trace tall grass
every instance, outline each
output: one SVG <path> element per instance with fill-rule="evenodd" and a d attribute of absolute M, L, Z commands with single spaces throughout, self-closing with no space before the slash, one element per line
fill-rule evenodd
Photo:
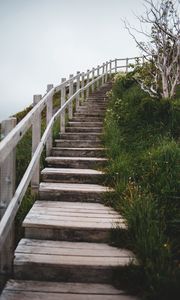
<path fill-rule="evenodd" d="M 180 222 L 180 196 L 179 192 L 180 174 L 180 150 L 178 142 L 180 125 L 180 97 L 173 100 L 167 99 L 152 99 L 140 89 L 138 85 L 131 79 L 130 75 L 124 76 L 121 75 L 115 80 L 112 92 L 110 94 L 110 102 L 105 121 L 105 130 L 104 141 L 105 145 L 108 149 L 107 154 L 109 161 L 106 171 L 106 181 L 114 187 L 115 191 L 113 195 L 107 196 L 106 201 L 123 214 L 126 219 L 128 224 L 131 246 L 134 250 L 138 258 L 144 274 L 144 290 L 143 294 L 146 299 L 178 299 L 180 291 L 178 283 L 180 276 L 178 261 L 180 252 L 179 253 L 180 238 L 178 234 Z"/>

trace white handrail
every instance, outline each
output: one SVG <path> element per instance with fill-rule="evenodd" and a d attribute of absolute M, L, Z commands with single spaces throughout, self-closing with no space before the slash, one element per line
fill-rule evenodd
<path fill-rule="evenodd" d="M 102 75 L 92 81 L 82 88 L 80 89 L 71 96 L 67 101 L 54 115 L 47 126 L 39 144 L 35 152 L 21 181 L 16 191 L 14 196 L 11 201 L 4 215 L 1 220 L 0 225 L 0 251 L 5 241 L 7 234 L 8 233 L 10 229 L 23 198 L 24 195 L 30 182 L 37 163 L 38 163 L 39 160 L 50 132 L 53 127 L 54 124 L 57 119 L 64 111 L 72 101 L 78 95 L 104 76 L 104 74 L 102 74 Z"/>

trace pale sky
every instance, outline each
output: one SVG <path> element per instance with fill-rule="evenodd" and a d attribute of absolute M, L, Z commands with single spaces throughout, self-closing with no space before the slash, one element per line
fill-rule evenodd
<path fill-rule="evenodd" d="M 32 103 L 33 94 L 44 94 L 46 90 L 46 85 L 50 83 L 57 85 L 60 81 L 62 77 L 66 77 L 79 71 L 85 71 L 102 63 L 108 60 L 116 58 L 124 58 L 139 55 L 139 51 L 134 42 L 125 29 L 123 24 L 122 19 L 127 18 L 132 24 L 137 25 L 137 20 L 135 14 L 140 15 L 144 11 L 143 0 L 0 0 L 0 121 L 21 110 Z"/>

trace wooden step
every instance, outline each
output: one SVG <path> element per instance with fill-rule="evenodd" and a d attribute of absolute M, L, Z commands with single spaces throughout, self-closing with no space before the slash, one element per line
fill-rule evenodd
<path fill-rule="evenodd" d="M 111 285 L 105 284 L 91 284 L 72 282 L 55 282 L 41 281 L 19 280 L 9 280 L 6 285 L 0 298 L 2 300 L 48 300 L 137 300 L 137 298 L 130 296 L 126 294 L 121 290 L 115 288 Z"/>
<path fill-rule="evenodd" d="M 99 120 L 103 120 L 104 118 L 105 112 L 101 113 L 99 113 L 95 111 L 93 112 L 89 112 L 91 113 L 85 112 L 76 112 L 74 113 L 74 117 L 86 117 L 84 118 L 91 117 L 95 117 L 99 119 Z"/>
<path fill-rule="evenodd" d="M 79 202 L 77 201 L 84 202 L 101 202 L 105 193 L 110 192 L 113 190 L 109 188 L 101 185 L 91 184 L 82 184 L 60 183 L 54 183 L 48 182 L 50 183 L 40 183 L 39 192 L 40 199 L 45 200 L 52 200 L 74 202 Z"/>
<path fill-rule="evenodd" d="M 107 163 L 107 159 L 106 158 L 96 157 L 58 157 L 52 156 L 46 158 L 47 165 L 50 167 L 67 168 L 86 168 L 95 169 L 104 167 Z"/>
<path fill-rule="evenodd" d="M 66 168 L 46 168 L 41 172 L 42 180 L 42 181 L 47 182 L 54 182 L 69 183 L 81 183 L 98 184 L 102 183 L 104 180 L 104 172 L 91 169 L 84 169 Z"/>
<path fill-rule="evenodd" d="M 75 128 L 80 127 L 101 127 L 102 129 L 103 125 L 103 122 L 89 122 L 83 121 L 85 122 L 70 122 L 69 121 L 68 126 L 73 127 L 77 127 Z"/>
<path fill-rule="evenodd" d="M 96 116 L 98 117 L 94 116 L 96 117 L 92 116 L 85 116 L 82 114 L 80 114 L 80 115 L 76 117 L 74 115 L 73 118 L 69 121 L 72 122 L 103 122 L 104 120 L 104 116 L 100 117 Z"/>
<path fill-rule="evenodd" d="M 90 243 L 70 242 L 58 241 L 22 239 L 15 251 L 14 268 L 14 279 L 21 279 L 57 281 L 61 281 L 95 283 L 112 283 L 114 272 L 118 269 L 119 273 L 121 268 L 122 269 L 132 262 L 135 258 L 132 252 L 124 249 L 119 249 L 102 243 Z"/>
<path fill-rule="evenodd" d="M 91 106 L 81 106 L 75 111 L 78 113 L 82 113 L 80 112 L 85 113 L 90 113 L 90 114 L 95 112 L 99 114 L 104 114 L 106 110 L 106 108 L 102 107 L 101 108 L 96 106 L 97 107 Z"/>
<path fill-rule="evenodd" d="M 107 104 L 108 106 L 107 102 L 103 101 L 100 102 L 96 100 L 91 100 L 87 101 L 80 106 L 80 107 L 84 107 L 85 106 L 91 108 L 107 108 Z"/>
<path fill-rule="evenodd" d="M 61 156 L 82 157 L 99 157 L 103 156 L 105 152 L 105 148 L 77 148 L 53 147 L 51 151 L 51 155 L 54 156 Z"/>
<path fill-rule="evenodd" d="M 88 140 L 89 139 L 79 140 L 68 140 L 58 139 L 60 140 L 55 140 L 55 143 L 57 147 L 67 147 L 74 148 L 72 147 L 79 148 L 87 148 L 88 146 L 88 148 L 92 147 L 90 148 L 102 147 L 102 145 L 100 141 Z"/>
<path fill-rule="evenodd" d="M 66 132 L 77 133 L 86 133 L 91 134 L 92 132 L 97 133 L 102 133 L 102 127 L 87 127 L 83 126 L 85 127 L 66 127 Z"/>
<path fill-rule="evenodd" d="M 23 226 L 25 229 L 25 238 L 57 240 L 92 242 L 110 242 L 112 229 L 118 227 L 118 231 L 122 230 L 122 231 L 126 230 L 125 220 L 116 212 L 108 207 L 98 203 L 88 204 L 90 203 L 72 202 L 63 202 L 41 201 L 36 201 L 23 222 Z"/>
<path fill-rule="evenodd" d="M 100 140 L 102 137 L 102 133 L 98 133 L 90 132 L 91 133 L 86 134 L 88 133 L 60 133 L 60 138 L 62 139 L 66 139 L 70 140 L 68 139 L 77 140 L 84 140 L 86 139 L 91 140 L 100 141 Z"/>

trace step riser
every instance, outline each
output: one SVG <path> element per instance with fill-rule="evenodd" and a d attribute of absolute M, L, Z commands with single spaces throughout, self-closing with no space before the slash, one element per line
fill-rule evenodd
<path fill-rule="evenodd" d="M 38 225 L 38 228 L 25 228 L 25 237 L 28 238 L 37 239 L 62 241 L 79 242 L 90 242 L 107 243 L 110 241 L 111 235 L 111 230 L 88 230 L 69 228 L 71 229 L 50 229 L 40 228 Z"/>
<path fill-rule="evenodd" d="M 72 147 L 79 148 L 83 147 L 85 148 L 92 147 L 92 148 L 96 147 L 100 147 L 102 146 L 100 142 L 94 141 L 85 141 L 87 140 L 80 141 L 71 140 L 73 141 L 67 140 L 68 141 L 63 140 L 63 141 L 56 142 L 56 146 L 59 147 Z"/>
<path fill-rule="evenodd" d="M 91 123 L 96 122 L 102 122 L 103 124 L 104 118 L 100 117 L 87 117 L 81 116 L 79 117 L 74 117 L 70 120 L 73 122 L 93 122 Z"/>
<path fill-rule="evenodd" d="M 82 150 L 84 149 L 80 150 L 71 150 L 61 149 L 63 150 L 57 149 L 53 149 L 51 153 L 53 154 L 51 155 L 56 157 L 60 156 L 63 156 L 68 157 L 66 156 L 75 157 L 100 157 L 104 156 L 105 151 L 103 150 Z"/>
<path fill-rule="evenodd" d="M 54 173 L 56 174 L 51 173 L 53 174 L 42 174 L 42 181 L 47 182 L 53 182 L 70 183 L 79 183 L 96 184 L 102 184 L 104 180 L 104 176 L 102 175 L 96 175 L 76 174 L 62 174 Z"/>
<path fill-rule="evenodd" d="M 87 133 L 91 132 L 89 133 L 93 132 L 98 133 L 102 133 L 102 128 L 95 128 L 89 127 L 85 128 L 87 127 L 81 127 L 83 128 L 79 127 L 75 128 L 77 127 L 66 127 L 66 132 L 70 132 L 74 133 L 72 132 L 76 133 L 81 132 L 87 132 Z"/>
<path fill-rule="evenodd" d="M 48 267 L 46 264 L 42 265 L 28 262 L 28 264 L 20 265 L 14 265 L 14 278 L 17 279 L 37 280 L 52 281 L 72 282 L 97 283 L 111 283 L 113 280 L 115 270 L 111 267 L 107 268 L 98 267 L 94 268 L 86 266 L 68 266 L 64 265 L 64 267 L 60 267 L 48 265 Z"/>
<path fill-rule="evenodd" d="M 85 113 L 81 112 L 83 113 L 74 113 L 74 117 L 80 117 L 78 118 L 85 117 L 95 117 L 99 119 L 100 120 L 102 120 L 104 117 L 105 113 L 95 113 L 97 112 L 91 113 Z"/>
<path fill-rule="evenodd" d="M 91 134 L 93 133 L 86 134 L 88 133 L 84 133 L 78 134 L 78 133 L 76 134 L 70 133 L 68 134 L 60 134 L 60 139 L 65 139 L 70 140 L 68 139 L 77 140 L 86 140 L 86 139 L 99 142 L 101 139 L 102 135 L 98 133 L 97 134 L 95 133 Z"/>
<path fill-rule="evenodd" d="M 69 121 L 68 126 L 73 127 L 77 127 L 75 128 L 80 127 L 91 127 L 89 128 L 94 127 L 99 127 L 103 128 L 103 122 L 70 122 Z"/>
<path fill-rule="evenodd" d="M 101 203 L 103 199 L 104 193 L 100 192 L 93 192 L 75 191 L 59 191 L 55 190 L 51 191 L 41 191 L 40 189 L 39 194 L 40 199 L 45 200 L 58 201 L 77 202 L 90 202 Z"/>
<path fill-rule="evenodd" d="M 105 167 L 107 163 L 105 160 L 105 162 L 99 161 L 101 162 L 87 161 L 75 161 L 77 160 L 72 161 L 64 160 L 66 161 L 62 161 L 54 162 L 56 161 L 51 162 L 49 161 L 47 162 L 48 166 L 48 167 L 61 168 L 77 168 L 81 169 L 82 168 L 91 169 L 95 169 Z"/>
<path fill-rule="evenodd" d="M 95 112 L 100 114 L 105 112 L 106 110 L 106 108 L 91 107 L 82 107 L 78 108 L 76 112 L 78 113 L 80 112 L 85 113 L 83 112 L 87 113 L 91 113 L 90 114 Z"/>

